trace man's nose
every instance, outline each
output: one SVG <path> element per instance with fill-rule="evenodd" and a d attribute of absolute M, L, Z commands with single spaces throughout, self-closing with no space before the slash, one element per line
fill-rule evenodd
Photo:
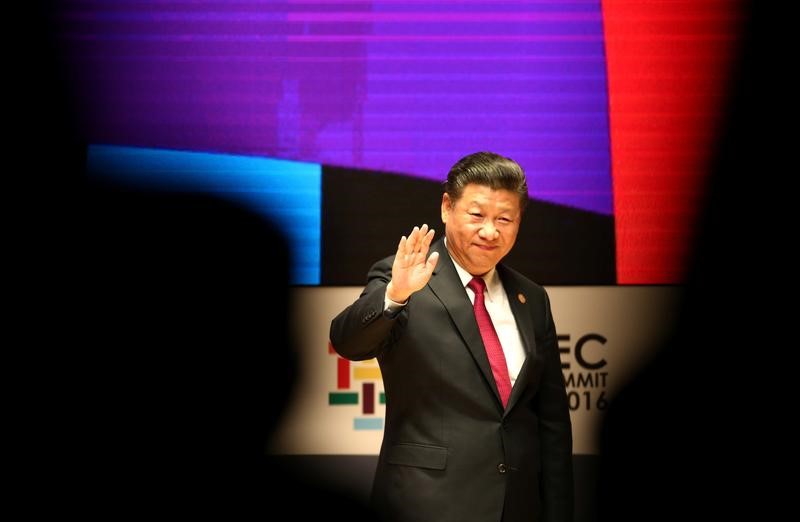
<path fill-rule="evenodd" d="M 497 238 L 499 234 L 499 232 L 491 221 L 486 221 L 481 228 L 479 232 L 479 235 L 482 239 L 493 240 Z"/>

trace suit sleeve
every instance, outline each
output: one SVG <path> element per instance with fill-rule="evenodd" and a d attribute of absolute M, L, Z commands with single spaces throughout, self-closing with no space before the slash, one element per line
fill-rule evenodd
<path fill-rule="evenodd" d="M 572 456 L 572 434 L 570 417 L 565 385 L 557 343 L 557 336 L 550 306 L 549 298 L 545 291 L 545 334 L 541 341 L 545 358 L 543 374 L 537 402 L 542 466 L 541 492 L 543 503 L 543 520 L 550 522 L 571 522 L 573 518 L 573 479 Z"/>
<path fill-rule="evenodd" d="M 406 314 L 405 309 L 394 316 L 389 313 L 384 313 L 384 308 L 386 287 L 391 279 L 391 270 L 394 257 L 389 257 L 373 265 L 368 274 L 368 282 L 357 301 L 349 306 L 333 319 L 330 329 L 330 339 L 334 349 L 343 357 L 352 360 L 362 360 L 378 357 L 388 346 L 394 329 L 402 317 Z"/>

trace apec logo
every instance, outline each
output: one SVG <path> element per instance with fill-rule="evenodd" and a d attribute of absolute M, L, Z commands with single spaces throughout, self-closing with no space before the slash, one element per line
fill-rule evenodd
<path fill-rule="evenodd" d="M 570 334 L 561 334 L 557 336 L 562 369 L 566 383 L 568 402 L 571 410 L 603 410 L 607 408 L 606 391 L 608 372 L 603 370 L 608 364 L 604 356 L 607 340 L 606 336 L 596 333 L 588 333 L 577 338 L 573 346 L 571 342 L 572 338 Z M 353 417 L 353 430 L 383 430 L 384 418 L 376 414 L 376 404 L 384 405 L 386 401 L 385 391 L 378 389 L 383 386 L 380 369 L 375 359 L 355 362 L 340 357 L 329 341 L 328 346 L 328 354 L 336 358 L 336 390 L 328 392 L 328 405 L 336 407 L 343 406 L 360 406 L 360 414 Z"/>
<path fill-rule="evenodd" d="M 557 335 L 559 351 L 561 358 L 561 365 L 567 388 L 567 396 L 570 410 L 605 410 L 608 406 L 606 391 L 608 372 L 602 370 L 607 366 L 607 361 L 604 356 L 606 348 L 607 338 L 599 333 L 588 333 L 576 339 L 574 346 L 571 345 L 571 338 L 570 334 Z"/>
<path fill-rule="evenodd" d="M 328 406 L 361 406 L 360 415 L 353 418 L 353 430 L 383 430 L 384 417 L 376 415 L 376 403 L 385 404 L 386 400 L 384 391 L 378 391 L 377 384 L 383 385 L 380 369 L 375 359 L 353 362 L 338 356 L 329 340 L 327 352 L 337 358 L 337 380 L 336 391 L 330 391 L 328 395 Z"/>

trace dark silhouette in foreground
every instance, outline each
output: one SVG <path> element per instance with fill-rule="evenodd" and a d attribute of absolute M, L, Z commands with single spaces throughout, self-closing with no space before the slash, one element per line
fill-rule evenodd
<path fill-rule="evenodd" d="M 774 177 L 782 172 L 770 164 L 782 154 L 777 148 L 761 148 L 769 102 L 775 102 L 775 94 L 755 91 L 769 77 L 759 68 L 766 53 L 755 45 L 765 34 L 753 5 L 749 7 L 730 97 L 710 178 L 711 183 L 690 269 L 684 301 L 671 336 L 664 340 L 656 359 L 612 401 L 604 425 L 601 443 L 602 456 L 598 485 L 599 520 L 714 520 L 731 519 L 770 520 L 778 518 L 779 503 L 767 498 L 778 491 L 774 479 L 785 474 L 771 469 L 792 446 L 781 444 L 779 407 L 788 405 L 777 392 L 781 379 L 773 373 L 783 364 L 780 356 L 772 354 L 781 338 L 770 335 L 793 324 L 781 306 L 770 306 L 769 291 L 784 288 L 788 279 L 784 256 L 776 255 L 786 233 L 776 212 L 785 203 Z"/>
<path fill-rule="evenodd" d="M 283 469 L 265 455 L 265 446 L 292 391 L 298 361 L 289 335 L 288 250 L 286 239 L 260 217 L 210 196 L 141 192 L 89 182 L 83 206 L 85 242 L 81 257 L 82 301 L 74 308 L 94 367 L 91 389 L 85 389 L 91 428 L 87 446 L 97 463 L 99 476 L 114 478 L 96 484 L 103 497 L 143 514 L 158 508 L 185 514 L 218 514 L 226 517 L 244 513 L 266 516 L 285 510 L 295 516 L 309 516 L 321 507 L 362 520 L 366 513 L 361 505 L 313 482 L 296 470 Z"/>
<path fill-rule="evenodd" d="M 11 153 L 25 162 L 9 176 L 23 186 L 9 192 L 19 207 L 15 215 L 14 269 L 9 272 L 21 290 L 10 295 L 16 314 L 12 323 L 13 352 L 25 355 L 27 365 L 9 365 L 24 374 L 11 402 L 24 404 L 24 414 L 14 425 L 22 429 L 25 465 L 19 482 L 38 496 L 34 508 L 106 518 L 159 515 L 276 518 L 285 513 L 302 520 L 319 511 L 367 520 L 363 506 L 268 458 L 265 447 L 292 390 L 297 364 L 289 332 L 289 251 L 285 237 L 261 217 L 213 196 L 140 190 L 86 177 L 87 140 L 81 130 L 81 115 L 92 108 L 73 105 L 71 72 L 65 68 L 57 43 L 58 25 L 49 2 L 32 4 L 20 20 L 28 30 L 24 72 L 12 81 L 24 94 L 14 100 L 22 117 L 14 129 Z"/>

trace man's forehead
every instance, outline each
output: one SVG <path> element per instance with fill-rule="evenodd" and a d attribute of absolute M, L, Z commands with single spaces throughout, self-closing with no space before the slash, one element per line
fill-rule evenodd
<path fill-rule="evenodd" d="M 467 205 L 474 204 L 483 205 L 491 202 L 499 206 L 511 208 L 515 208 L 519 206 L 519 196 L 515 193 L 506 189 L 494 189 L 477 185 L 468 185 L 465 189 L 459 202 Z M 474 191 L 468 191 L 469 187 L 482 187 Z M 499 196 L 499 198 L 493 198 L 493 196 Z"/>

